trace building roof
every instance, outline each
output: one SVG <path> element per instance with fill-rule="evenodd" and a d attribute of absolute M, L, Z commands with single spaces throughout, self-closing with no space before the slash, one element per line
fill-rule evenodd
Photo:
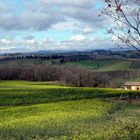
<path fill-rule="evenodd" d="M 127 82 L 123 85 L 128 86 L 140 86 L 140 82 Z"/>

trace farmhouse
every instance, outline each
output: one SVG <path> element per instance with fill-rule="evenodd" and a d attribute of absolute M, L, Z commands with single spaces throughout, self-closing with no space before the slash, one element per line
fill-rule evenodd
<path fill-rule="evenodd" d="M 126 82 L 124 85 L 124 89 L 127 90 L 140 90 L 140 82 Z"/>

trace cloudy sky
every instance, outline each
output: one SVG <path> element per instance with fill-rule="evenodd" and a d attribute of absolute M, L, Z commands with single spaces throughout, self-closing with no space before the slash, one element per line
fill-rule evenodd
<path fill-rule="evenodd" d="M 113 43 L 110 37 L 106 35 L 106 28 L 110 25 L 109 19 L 102 17 L 99 18 L 98 16 L 104 7 L 104 3 L 100 0 L 0 0 L 0 52 L 29 52 L 41 50 L 83 50 L 104 48 L 113 47 Z"/>

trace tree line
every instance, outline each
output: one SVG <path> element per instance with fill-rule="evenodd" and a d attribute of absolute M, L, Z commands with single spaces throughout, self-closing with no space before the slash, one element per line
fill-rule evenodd
<path fill-rule="evenodd" d="M 72 66 L 61 66 L 46 64 L 39 64 L 41 65 L 21 66 L 13 66 L 9 65 L 1 67 L 0 68 L 0 80 L 20 80 L 39 81 L 60 81 L 64 83 L 72 86 L 83 87 L 120 87 L 122 86 L 124 81 L 126 80 L 135 79 L 140 77 L 140 71 L 139 69 L 135 70 L 114 71 L 108 72 L 95 72 L 95 71 L 84 68 L 76 68 Z"/>

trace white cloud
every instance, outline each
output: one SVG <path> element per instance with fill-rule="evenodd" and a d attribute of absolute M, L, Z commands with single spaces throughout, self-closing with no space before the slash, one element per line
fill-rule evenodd
<path fill-rule="evenodd" d="M 85 40 L 86 38 L 87 37 L 81 34 L 77 34 L 77 35 L 72 36 L 70 40 L 75 41 L 76 41 L 80 42 Z"/>
<path fill-rule="evenodd" d="M 23 9 L 19 10 L 16 5 L 11 5 L 16 8 L 11 9 L 10 5 L 7 10 L 6 4 L 7 5 L 6 1 L 1 7 L 1 0 L 0 3 L 0 30 L 1 36 L 5 36 L 4 38 L 0 38 L 0 48 L 4 50 L 8 50 L 5 48 L 9 48 L 9 50 L 18 52 L 18 51 L 25 52 L 41 50 L 52 50 L 56 49 L 57 50 L 61 49 L 74 50 L 72 49 L 79 50 L 83 50 L 102 47 L 105 46 L 101 40 L 97 39 L 92 40 L 87 36 L 93 33 L 95 34 L 97 30 L 101 30 L 105 25 L 109 25 L 109 22 L 102 18 L 98 18 L 99 11 L 95 7 L 96 3 L 100 0 L 36 0 L 31 2 L 29 1 L 23 1 L 24 5 L 22 5 Z M 65 31 L 69 32 L 67 38 L 68 38 L 70 34 L 73 34 L 69 39 L 61 41 L 50 39 L 55 37 L 55 31 L 58 36 L 60 30 L 61 34 L 64 30 L 64 37 Z M 46 39 L 45 38 L 44 33 L 51 37 Z M 35 31 L 38 35 L 32 35 Z M 43 32 L 43 36 L 41 36 L 40 32 Z M 12 12 L 6 12 L 9 10 Z M 52 35 L 53 30 L 54 34 Z M 28 34 L 27 36 L 24 34 Z M 104 43 L 107 44 L 109 43 Z"/>
<path fill-rule="evenodd" d="M 3 38 L 0 40 L 0 44 L 5 45 L 10 45 L 11 43 L 11 41 L 7 39 Z"/>
<path fill-rule="evenodd" d="M 37 0 L 40 2 L 47 5 L 49 4 L 61 6 L 68 6 L 66 5 L 77 7 L 83 7 L 88 8 L 92 6 L 93 1 L 91 0 Z"/>
<path fill-rule="evenodd" d="M 114 42 L 118 42 L 119 44 L 120 40 L 117 38 L 119 37 L 117 37 L 114 35 L 113 34 L 112 39 Z"/>
<path fill-rule="evenodd" d="M 46 13 L 36 12 L 26 11 L 26 12 L 19 14 L 15 15 L 9 14 L 0 14 L 0 27 L 1 27 L 8 30 L 42 30 L 50 28 L 51 25 L 56 23 L 60 21 L 63 21 L 63 17 L 57 14 L 55 16 L 55 13 Z"/>
<path fill-rule="evenodd" d="M 66 21 L 57 23 L 51 26 L 52 29 L 59 31 L 63 31 L 68 30 L 68 31 L 73 30 L 77 30 L 79 28 L 78 24 L 79 26 L 79 22 L 70 18 L 69 17 Z"/>
<path fill-rule="evenodd" d="M 0 52 L 5 51 L 5 53 L 8 52 L 32 52 L 40 50 L 86 50 L 99 49 L 99 48 L 103 49 L 103 48 L 105 49 L 110 47 L 111 48 L 113 47 L 113 43 L 108 40 L 92 37 L 94 38 L 87 38 L 83 35 L 79 34 L 79 35 L 72 36 L 69 40 L 66 40 L 58 42 L 50 38 L 39 40 L 32 39 L 26 40 L 24 38 L 21 40 L 10 39 L 4 38 L 0 38 Z"/>
<path fill-rule="evenodd" d="M 96 28 L 98 26 L 99 28 L 102 24 L 101 23 L 102 19 L 98 18 L 99 10 L 98 12 L 96 8 L 95 7 L 97 1 L 89 0 L 69 0 L 71 1 L 65 0 L 36 0 L 32 2 L 24 2 L 27 4 L 23 5 L 25 7 L 23 11 L 19 11 L 15 9 L 15 12 L 12 8 L 11 12 L 5 12 L 8 10 L 3 10 L 7 8 L 6 6 L 7 4 L 5 1 L 5 6 L 2 2 L 2 6 L 0 1 L 0 7 L 5 7 L 1 10 L 4 12 L 0 12 L 0 27 L 5 29 L 8 30 L 32 30 L 32 29 L 37 31 L 40 30 L 50 29 L 54 24 L 57 24 L 57 26 L 62 26 L 67 23 L 68 24 L 70 18 L 73 18 L 76 22 L 78 21 L 91 24 Z M 11 5 L 10 7 L 9 5 L 9 11 L 10 9 Z M 14 4 L 13 7 L 15 6 Z"/>
<path fill-rule="evenodd" d="M 94 31 L 94 29 L 92 27 L 88 26 L 83 29 L 83 33 L 87 33 L 85 34 L 89 33 L 93 33 Z"/>

